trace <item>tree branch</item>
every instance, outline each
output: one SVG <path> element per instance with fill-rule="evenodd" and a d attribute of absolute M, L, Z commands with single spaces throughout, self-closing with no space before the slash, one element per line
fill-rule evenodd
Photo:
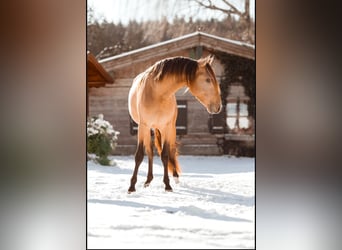
<path fill-rule="evenodd" d="M 211 9 L 220 11 L 228 15 L 229 14 L 235 14 L 241 17 L 243 16 L 243 13 L 239 11 L 236 7 L 231 4 L 226 0 L 222 0 L 224 3 L 228 5 L 230 9 L 224 9 L 217 6 L 213 4 L 211 0 L 206 0 L 207 3 L 204 3 L 203 0 L 194 0 L 196 3 L 203 7 Z"/>
<path fill-rule="evenodd" d="M 240 17 L 243 13 L 240 11 L 234 6 L 226 0 L 221 0 L 233 10 L 237 13 L 239 13 Z"/>

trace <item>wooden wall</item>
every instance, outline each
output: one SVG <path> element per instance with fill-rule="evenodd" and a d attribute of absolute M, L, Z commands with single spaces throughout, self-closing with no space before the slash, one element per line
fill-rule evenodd
<path fill-rule="evenodd" d="M 117 149 L 112 153 L 121 155 L 132 154 L 135 152 L 136 144 L 136 136 L 130 134 L 130 119 L 128 111 L 128 94 L 131 82 L 132 79 L 120 79 L 120 80 L 109 86 L 97 88 L 90 88 L 89 93 L 89 116 L 95 116 L 100 113 L 103 113 L 105 119 L 109 121 L 114 127 L 114 129 L 120 132 Z M 194 154 L 215 155 L 222 154 L 216 144 L 216 136 L 210 134 L 208 128 L 207 119 L 208 121 L 208 114 L 205 108 L 188 92 L 184 94 L 184 89 L 180 89 L 176 95 L 178 100 L 186 100 L 188 107 L 187 121 L 188 131 L 187 135 L 178 136 L 178 140 L 180 143 L 180 152 L 183 154 Z"/>
<path fill-rule="evenodd" d="M 136 136 L 130 135 L 130 119 L 128 111 L 128 93 L 134 77 L 156 61 L 163 58 L 158 58 L 153 60 L 134 64 L 129 67 L 124 67 L 119 70 L 108 71 L 115 80 L 114 84 L 108 85 L 104 87 L 94 88 L 89 88 L 89 116 L 95 116 L 100 113 L 104 114 L 104 119 L 108 120 L 120 134 L 118 137 L 118 145 L 113 154 L 126 155 L 134 154 L 136 147 Z M 209 133 L 207 120 L 209 115 L 206 110 L 189 92 L 184 93 L 185 89 L 180 89 L 176 94 L 177 100 L 186 100 L 188 106 L 187 121 L 188 131 L 187 135 L 177 136 L 180 143 L 179 149 L 181 154 L 202 155 L 217 155 L 222 154 L 221 150 L 217 145 L 217 141 L 216 136 Z M 223 72 L 223 67 L 218 60 L 215 60 L 213 67 L 216 74 L 219 80 Z M 169 56 L 189 56 L 190 51 L 186 50 L 183 53 Z M 209 55 L 209 51 L 203 51 L 203 56 Z"/>

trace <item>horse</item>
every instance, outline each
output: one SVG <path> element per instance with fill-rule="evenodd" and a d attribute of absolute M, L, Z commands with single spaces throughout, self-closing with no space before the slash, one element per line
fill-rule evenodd
<path fill-rule="evenodd" d="M 138 169 L 144 157 L 144 148 L 148 158 L 148 172 L 144 187 L 148 187 L 153 178 L 153 151 L 152 132 L 154 135 L 154 144 L 161 159 L 164 169 L 164 174 L 163 181 L 165 185 L 165 191 L 172 191 L 169 179 L 168 172 L 172 173 L 176 183 L 179 183 L 179 175 L 181 171 L 177 158 L 176 131 L 177 106 L 175 94 L 179 89 L 186 86 L 190 92 L 207 110 L 211 114 L 219 113 L 222 107 L 220 88 L 213 70 L 211 66 L 215 56 L 211 55 L 197 60 L 185 57 L 170 57 L 157 62 L 135 77 L 129 91 L 128 100 L 128 107 L 130 116 L 138 125 L 137 142 L 137 146 L 135 154 L 135 167 L 130 182 L 128 193 L 135 192 L 135 186 L 137 179 Z"/>

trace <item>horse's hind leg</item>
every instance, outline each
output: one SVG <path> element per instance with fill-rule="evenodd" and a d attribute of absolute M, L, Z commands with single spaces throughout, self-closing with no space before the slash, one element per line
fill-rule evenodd
<path fill-rule="evenodd" d="M 163 181 L 165 185 L 165 191 L 172 191 L 172 189 L 169 182 L 168 170 L 169 154 L 169 143 L 167 142 L 165 142 L 163 146 L 163 148 L 161 154 L 161 158 L 164 168 L 164 176 Z"/>
<path fill-rule="evenodd" d="M 135 155 L 135 166 L 133 174 L 131 178 L 130 185 L 129 190 L 128 188 L 128 193 L 134 192 L 136 191 L 135 186 L 135 185 L 137 181 L 137 177 L 138 169 L 142 161 L 143 161 L 144 155 L 143 141 L 139 141 L 138 144 L 137 149 Z"/>
<path fill-rule="evenodd" d="M 144 141 L 146 153 L 148 156 L 148 170 L 147 179 L 144 185 L 144 187 L 148 187 L 153 178 L 153 144 L 151 138 L 151 133 L 150 136 L 147 136 Z"/>
<path fill-rule="evenodd" d="M 175 145 L 170 148 L 169 161 L 173 167 L 173 175 L 175 183 L 179 184 L 179 175 L 177 171 L 178 167 L 179 169 L 178 163 L 179 165 L 177 158 L 177 150 Z"/>
<path fill-rule="evenodd" d="M 170 166 L 169 167 L 172 172 L 174 179 L 175 183 L 179 184 L 179 175 L 180 169 L 179 164 L 177 158 L 177 154 L 176 135 L 176 128 L 174 125 L 169 131 L 169 139 L 170 143 L 169 156 L 169 162 Z"/>

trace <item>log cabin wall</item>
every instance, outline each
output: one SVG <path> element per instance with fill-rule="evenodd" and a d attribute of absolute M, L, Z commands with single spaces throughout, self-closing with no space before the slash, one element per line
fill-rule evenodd
<path fill-rule="evenodd" d="M 198 36 L 205 37 L 199 31 L 195 35 L 190 36 L 183 40 L 177 38 L 175 42 L 162 43 L 160 46 L 148 46 L 151 48 L 142 49 L 99 61 L 114 80 L 114 84 L 106 84 L 105 86 L 96 88 L 90 88 L 88 92 L 89 96 L 89 116 L 95 116 L 102 112 L 105 119 L 109 121 L 120 134 L 118 137 L 118 144 L 113 154 L 120 155 L 129 155 L 134 154 L 136 147 L 136 135 L 131 135 L 130 117 L 128 111 L 128 94 L 134 77 L 156 62 L 167 57 L 179 56 L 183 56 L 195 58 L 204 57 L 213 53 L 213 49 L 203 45 L 198 46 Z M 177 100 L 186 101 L 187 111 L 187 133 L 183 135 L 178 135 L 177 138 L 180 144 L 179 148 L 180 154 L 201 155 L 219 155 L 223 154 L 223 149 L 217 145 L 218 136 L 209 132 L 208 119 L 209 115 L 206 110 L 189 92 L 184 93 L 185 89 L 180 89 L 176 94 Z M 220 61 L 216 59 L 213 66 L 216 75 L 219 82 L 223 75 L 224 71 L 224 65 Z M 207 43 L 213 43 L 213 39 Z M 242 51 L 245 51 L 245 47 L 243 47 Z"/>

